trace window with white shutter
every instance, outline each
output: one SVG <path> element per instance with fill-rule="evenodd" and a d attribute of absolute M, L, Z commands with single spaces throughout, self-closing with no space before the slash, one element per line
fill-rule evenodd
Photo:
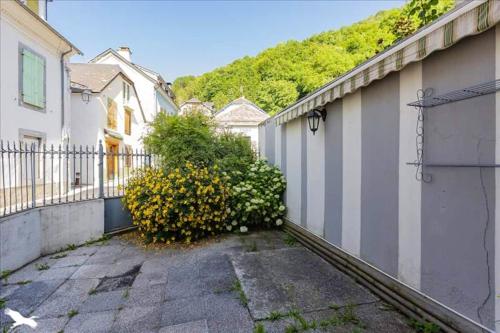
<path fill-rule="evenodd" d="M 45 109 L 45 58 L 26 48 L 22 47 L 20 50 L 20 59 L 21 63 L 20 70 L 20 78 L 21 82 L 20 87 L 20 94 L 22 103 L 34 107 L 41 109 Z"/>

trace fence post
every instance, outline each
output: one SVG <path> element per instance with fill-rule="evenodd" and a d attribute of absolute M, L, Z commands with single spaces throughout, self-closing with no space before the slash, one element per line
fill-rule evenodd
<path fill-rule="evenodd" d="M 104 154 L 102 142 L 103 141 L 99 140 L 98 155 L 98 166 L 99 186 L 99 193 L 98 197 L 103 199 L 104 195 L 104 161 L 103 163 L 104 158 Z"/>
<path fill-rule="evenodd" d="M 31 188 L 32 194 L 32 208 L 36 208 L 36 176 L 35 172 L 36 168 L 35 164 L 36 162 L 34 150 L 35 149 L 35 145 L 33 142 L 31 145 L 31 176 L 32 176 L 31 180 L 32 190 Z"/>

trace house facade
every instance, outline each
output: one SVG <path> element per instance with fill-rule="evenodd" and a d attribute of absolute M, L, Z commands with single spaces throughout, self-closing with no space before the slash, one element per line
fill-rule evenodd
<path fill-rule="evenodd" d="M 23 1 L 9 0 L 0 2 L 0 97 L 0 139 L 7 141 L 22 141 L 28 144 L 54 144 L 69 143 L 70 135 L 70 94 L 67 67 L 70 56 L 81 53 L 75 46 L 60 34 L 46 22 L 46 0 L 29 0 Z"/>
<path fill-rule="evenodd" d="M 134 82 L 138 95 L 139 99 L 144 111 L 146 119 L 149 122 L 153 120 L 156 115 L 161 112 L 169 114 L 177 114 L 178 108 L 175 102 L 175 96 L 172 91 L 169 84 L 157 73 L 149 69 L 132 62 L 131 57 L 132 51 L 127 47 L 121 47 L 117 50 L 109 49 L 100 54 L 90 61 L 90 63 L 97 64 L 103 64 L 118 65 L 129 78 Z"/>
<path fill-rule="evenodd" d="M 216 122 L 219 130 L 226 130 L 235 133 L 240 133 L 248 138 L 256 151 L 259 146 L 259 124 L 269 118 L 268 114 L 253 103 L 243 97 L 241 97 L 228 104 L 215 114 L 214 119 Z"/>
<path fill-rule="evenodd" d="M 452 331 L 469 332 L 500 331 L 500 325 L 500 143 L 500 1 L 474 1 L 464 3 L 423 29 L 290 106 L 260 127 L 260 149 L 269 162 L 280 167 L 287 180 L 286 200 L 288 228 L 308 242 L 311 246 L 362 281 L 370 279 L 367 285 L 380 295 L 392 295 L 388 299 L 409 314 L 417 311 L 444 324 Z M 310 129 L 308 119 L 314 109 L 327 114 L 314 135 Z"/>
<path fill-rule="evenodd" d="M 182 103 L 179 107 L 180 111 L 179 110 L 179 115 L 187 114 L 187 113 L 195 111 L 195 112 L 199 112 L 203 114 L 208 117 L 213 117 L 214 113 L 214 104 L 211 102 L 202 102 L 198 99 L 196 98 L 192 98 Z"/>
<path fill-rule="evenodd" d="M 118 65 L 94 64 L 69 64 L 72 88 L 71 100 L 72 116 L 72 144 L 98 147 L 100 141 L 107 155 L 107 162 L 104 167 L 107 177 L 112 178 L 123 168 L 133 165 L 119 165 L 119 159 L 111 154 L 127 154 L 142 148 L 141 138 L 146 129 L 146 119 L 134 83 Z M 131 164 L 130 159 L 122 159 L 124 164 Z M 87 178 L 82 174 L 83 179 Z"/>

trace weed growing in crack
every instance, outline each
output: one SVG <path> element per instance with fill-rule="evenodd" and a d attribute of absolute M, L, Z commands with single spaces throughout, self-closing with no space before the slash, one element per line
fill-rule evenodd
<path fill-rule="evenodd" d="M 32 282 L 32 280 L 24 280 L 20 281 L 14 284 L 20 285 L 24 285 L 28 284 Z"/>
<path fill-rule="evenodd" d="M 408 323 L 410 327 L 415 329 L 417 333 L 437 333 L 442 332 L 440 327 L 437 325 L 433 323 L 425 321 L 421 321 L 413 319 L 411 319 Z"/>
<path fill-rule="evenodd" d="M 68 318 L 70 318 L 70 319 L 77 315 L 78 315 L 79 312 L 77 310 L 71 309 L 67 314 Z"/>
<path fill-rule="evenodd" d="M 297 240 L 293 235 L 286 233 L 283 240 L 284 241 L 286 245 L 291 246 L 291 247 L 296 245 L 297 244 Z"/>
<path fill-rule="evenodd" d="M 0 279 L 5 281 L 6 283 L 8 278 L 11 275 L 12 271 L 10 270 L 5 270 L 0 272 Z"/>
<path fill-rule="evenodd" d="M 67 244 L 66 248 L 62 249 L 61 253 L 62 252 L 67 251 L 72 251 L 76 249 L 78 247 L 74 244 Z"/>
<path fill-rule="evenodd" d="M 107 244 L 107 242 L 110 238 L 111 237 L 107 235 L 103 235 L 99 238 L 94 240 L 94 239 L 87 240 L 84 244 L 84 246 L 89 246 L 97 243 L 101 243 L 98 245 L 103 245 Z"/>
<path fill-rule="evenodd" d="M 46 263 L 39 263 L 35 265 L 36 269 L 40 271 L 47 270 L 51 267 Z"/>
<path fill-rule="evenodd" d="M 6 299 L 2 298 L 0 298 L 0 309 L 3 309 L 5 307 L 6 303 Z"/>
<path fill-rule="evenodd" d="M 237 278 L 233 283 L 231 290 L 236 292 L 238 293 L 238 297 L 242 305 L 247 306 L 248 304 L 248 299 L 245 294 L 242 288 L 240 281 Z"/>
<path fill-rule="evenodd" d="M 93 295 L 97 293 L 97 290 L 94 288 L 93 288 L 89 290 L 88 295 Z"/>
<path fill-rule="evenodd" d="M 123 295 L 122 295 L 124 299 L 128 299 L 129 295 L 129 290 L 127 287 L 123 293 Z"/>
<path fill-rule="evenodd" d="M 260 322 L 259 324 L 257 324 L 254 328 L 253 333 L 266 333 L 266 331 L 264 327 Z"/>
<path fill-rule="evenodd" d="M 66 253 L 61 253 L 57 254 L 53 256 L 50 257 L 50 259 L 60 259 L 66 257 L 67 257 L 68 254 Z"/>
<path fill-rule="evenodd" d="M 280 313 L 279 311 L 271 311 L 269 315 L 266 319 L 271 321 L 275 321 L 288 317 L 288 314 L 284 313 Z"/>

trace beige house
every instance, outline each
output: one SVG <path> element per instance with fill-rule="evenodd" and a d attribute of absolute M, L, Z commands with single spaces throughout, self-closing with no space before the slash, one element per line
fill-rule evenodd
<path fill-rule="evenodd" d="M 228 104 L 215 114 L 214 118 L 220 130 L 228 130 L 234 133 L 240 133 L 248 137 L 251 142 L 254 149 L 257 149 L 259 140 L 258 125 L 262 122 L 269 118 L 268 114 L 253 103 L 243 97 L 241 97 Z"/>

